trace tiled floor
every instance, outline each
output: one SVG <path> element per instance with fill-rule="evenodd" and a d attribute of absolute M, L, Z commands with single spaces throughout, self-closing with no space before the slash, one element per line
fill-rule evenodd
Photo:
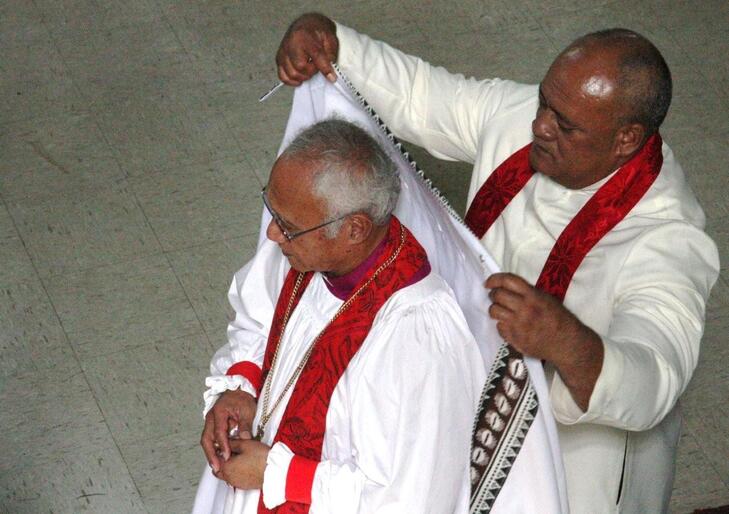
<path fill-rule="evenodd" d="M 291 93 L 283 90 L 262 105 L 255 99 L 275 82 L 273 55 L 286 26 L 297 14 L 314 8 L 455 71 L 482 76 L 496 75 L 537 82 L 558 50 L 577 35 L 600 27 L 627 26 L 647 34 L 662 49 L 674 71 L 675 99 L 663 133 L 681 160 L 708 216 L 708 229 L 722 250 L 723 272 L 713 293 L 699 367 L 683 400 L 686 422 L 680 449 L 672 513 L 729 503 L 729 283 L 729 171 L 729 3 L 725 0 L 472 0 L 449 2 L 213 0 L 6 0 L 0 3 L 0 424 L 0 513 L 187 512 L 204 462 L 198 444 L 203 379 L 210 354 L 224 342 L 228 308 L 225 295 L 231 275 L 253 254 L 260 210 L 256 193 L 265 181 L 285 124 Z M 418 161 L 459 210 L 463 210 L 469 171 L 464 165 L 440 163 L 416 150 Z"/>

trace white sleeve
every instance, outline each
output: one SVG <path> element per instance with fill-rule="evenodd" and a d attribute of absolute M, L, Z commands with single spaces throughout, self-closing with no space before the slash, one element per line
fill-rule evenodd
<path fill-rule="evenodd" d="M 228 295 L 230 303 L 235 313 L 234 319 L 229 323 L 227 331 L 228 342 L 215 353 L 210 364 L 210 375 L 206 380 L 207 390 L 204 394 L 205 405 L 203 415 L 207 413 L 222 392 L 227 390 L 240 389 L 256 396 L 256 384 L 262 363 L 273 314 L 280 290 L 289 266 L 277 245 L 270 241 L 263 241 L 252 259 L 240 270 L 234 276 Z M 233 365 L 247 363 L 242 374 L 226 375 Z"/>
<path fill-rule="evenodd" d="M 591 397 L 587 412 L 582 412 L 572 399 L 568 390 L 556 373 L 550 393 L 556 419 L 565 424 L 589 422 L 607 425 L 627 430 L 646 430 L 656 425 L 669 413 L 686 387 L 697 364 L 700 342 L 703 333 L 705 305 L 719 270 L 718 252 L 714 243 L 705 233 L 688 224 L 671 223 L 650 232 L 635 242 L 618 275 L 613 317 L 607 334 L 601 334 L 605 350 L 603 366 Z"/>
<path fill-rule="evenodd" d="M 452 298 L 441 291 L 418 304 L 386 314 L 373 329 L 359 354 L 351 375 L 344 385 L 350 410 L 348 422 L 351 436 L 351 453 L 343 458 L 330 458 L 317 464 L 311 495 L 311 514 L 398 513 L 412 512 L 440 514 L 453 511 L 467 501 L 470 436 L 474 409 L 485 375 L 482 359 L 460 311 Z"/>
<path fill-rule="evenodd" d="M 535 104 L 537 88 L 500 79 L 478 80 L 451 73 L 441 67 L 435 67 L 420 59 L 406 54 L 380 41 L 375 40 L 337 23 L 337 35 L 339 42 L 338 64 L 355 86 L 398 137 L 421 146 L 437 157 L 474 163 L 486 124 L 523 107 L 525 103 Z"/>

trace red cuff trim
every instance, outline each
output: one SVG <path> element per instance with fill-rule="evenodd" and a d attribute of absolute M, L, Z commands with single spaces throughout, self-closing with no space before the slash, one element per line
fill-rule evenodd
<path fill-rule="evenodd" d="M 261 378 L 262 372 L 261 368 L 252 362 L 248 361 L 242 361 L 232 365 L 225 374 L 229 376 L 236 375 L 241 375 L 247 379 L 256 390 L 259 390 L 261 383 Z"/>
<path fill-rule="evenodd" d="M 298 456 L 294 456 L 291 461 L 287 472 L 285 492 L 286 500 L 289 501 L 307 504 L 311 504 L 311 491 L 318 462 Z"/>

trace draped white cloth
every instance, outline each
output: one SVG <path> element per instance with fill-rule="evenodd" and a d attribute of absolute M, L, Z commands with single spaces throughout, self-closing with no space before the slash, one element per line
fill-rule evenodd
<path fill-rule="evenodd" d="M 445 279 L 452 289 L 478 345 L 485 369 L 490 369 L 503 342 L 486 312 L 490 303 L 482 283 L 489 274 L 498 271 L 495 263 L 482 246 L 414 169 L 399 147 L 390 139 L 376 119 L 365 109 L 344 78 L 332 85 L 318 75 L 297 89 L 282 148 L 303 128 L 316 121 L 335 116 L 353 121 L 369 131 L 385 148 L 399 167 L 402 184 L 402 192 L 395 214 L 412 232 L 427 251 L 433 271 Z M 492 508 L 492 512 L 517 513 L 540 512 L 548 513 L 567 512 L 565 481 L 555 424 L 549 404 L 547 387 L 541 363 L 532 359 L 525 359 L 540 405 L 522 445 L 504 450 L 518 452 Z M 229 366 L 241 360 L 260 362 L 267 327 L 237 317 L 228 330 L 230 344 L 218 351 L 211 364 L 212 377 L 207 380 L 210 389 L 206 395 L 206 409 L 220 392 L 240 386 L 240 378 L 223 377 Z M 262 319 L 271 316 L 280 283 L 271 277 L 279 277 L 286 266 L 274 258 L 261 263 L 259 290 L 254 300 L 242 294 L 242 284 L 249 275 L 249 265 L 236 275 L 230 294 L 232 303 L 237 312 L 242 308 L 255 312 Z M 226 485 L 220 483 L 206 470 L 198 494 L 197 505 L 209 505 L 213 510 L 197 509 L 193 512 L 221 512 Z M 410 461 L 411 471 L 436 474 L 447 482 L 449 469 Z M 376 509 L 344 510 L 345 501 L 335 510 L 318 509 L 314 498 L 311 512 L 380 512 Z M 264 213 L 258 252 L 268 247 L 264 233 L 269 217 Z M 449 396 L 452 389 L 462 387 L 455 383 L 443 383 L 439 394 Z M 460 500 L 454 512 L 468 512 L 468 503 Z M 469 418 L 464 436 L 468 447 L 472 422 Z M 425 512 L 429 510 L 403 509 L 390 512 Z M 321 487 L 319 467 L 314 487 Z M 466 491 L 469 486 L 467 476 L 461 475 Z M 468 366 L 466 375 L 475 376 L 472 366 Z M 381 451 L 397 451 L 383 446 Z M 426 495 L 427 487 L 418 493 Z M 247 509 L 234 512 L 255 512 Z M 334 396 L 330 412 L 336 403 Z"/>

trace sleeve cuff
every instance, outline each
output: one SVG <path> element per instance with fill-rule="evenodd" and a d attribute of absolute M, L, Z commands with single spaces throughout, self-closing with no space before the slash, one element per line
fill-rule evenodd
<path fill-rule="evenodd" d="M 288 470 L 294 454 L 284 443 L 276 442 L 272 447 L 268 454 L 262 487 L 263 502 L 267 509 L 272 509 L 286 502 L 286 483 Z"/>
<path fill-rule="evenodd" d="M 623 379 L 623 364 L 620 352 L 616 350 L 611 342 L 603 337 L 604 358 L 601 371 L 593 390 L 587 411 L 583 412 L 579 406 L 575 403 L 569 390 L 555 371 L 550 390 L 550 398 L 555 419 L 562 424 L 569 425 L 594 421 L 602 418 L 605 412 L 609 410 L 615 392 L 616 384 L 620 384 Z"/>
<path fill-rule="evenodd" d="M 318 462 L 295 455 L 284 443 L 278 442 L 273 445 L 268 455 L 262 488 L 263 502 L 267 509 L 272 509 L 288 501 L 305 504 L 311 504 L 311 493 Z"/>
<path fill-rule="evenodd" d="M 242 361 L 234 364 L 227 370 L 226 375 L 229 376 L 241 375 L 247 379 L 256 390 L 259 390 L 261 385 L 262 371 L 260 367 L 251 361 Z"/>
<path fill-rule="evenodd" d="M 351 47 L 356 45 L 356 37 L 358 33 L 352 29 L 333 20 L 336 26 L 336 33 L 339 46 L 339 51 L 337 57 L 337 64 L 344 69 L 351 65 L 351 60 L 350 56 L 352 55 Z"/>
<path fill-rule="evenodd" d="M 203 395 L 204 402 L 203 419 L 222 393 L 229 390 L 240 390 L 249 393 L 255 398 L 257 397 L 257 391 L 248 379 L 242 375 L 224 376 L 220 375 L 206 377 L 205 384 L 208 388 Z"/>

